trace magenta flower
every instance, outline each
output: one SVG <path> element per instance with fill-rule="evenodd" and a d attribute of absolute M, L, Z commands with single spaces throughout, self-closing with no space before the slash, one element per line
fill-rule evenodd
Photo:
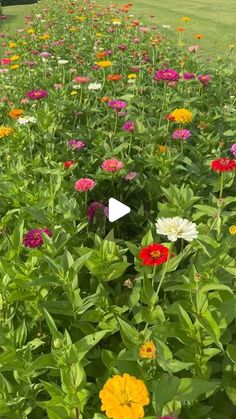
<path fill-rule="evenodd" d="M 27 97 L 32 100 L 38 100 L 44 98 L 48 96 L 48 92 L 46 90 L 42 90 L 38 89 L 40 90 L 33 90 L 27 93 Z"/>
<path fill-rule="evenodd" d="M 212 78 L 211 75 L 205 74 L 207 75 L 200 75 L 198 76 L 198 80 L 205 86 L 210 82 Z"/>
<path fill-rule="evenodd" d="M 175 81 L 179 79 L 180 77 L 179 73 L 175 70 L 171 69 L 166 69 L 162 70 L 159 70 L 155 72 L 154 79 L 156 81 L 162 81 L 160 80 L 167 81 Z"/>
<path fill-rule="evenodd" d="M 236 156 L 236 143 L 234 143 L 231 147 L 231 149 L 230 150 L 233 155 Z"/>
<path fill-rule="evenodd" d="M 44 241 L 43 240 L 42 233 L 44 233 L 48 235 L 50 237 L 52 236 L 52 232 L 46 228 L 42 229 L 33 229 L 25 233 L 24 237 L 23 238 L 23 243 L 25 247 L 34 248 L 42 245 Z"/>
<path fill-rule="evenodd" d="M 191 132 L 190 130 L 182 129 L 179 129 L 175 130 L 172 134 L 172 138 L 174 139 L 178 139 L 185 140 L 191 136 Z"/>
<path fill-rule="evenodd" d="M 96 183 L 95 181 L 90 178 L 80 178 L 80 179 L 76 181 L 74 187 L 76 191 L 81 192 L 86 192 L 91 190 L 95 187 Z"/>
<path fill-rule="evenodd" d="M 132 181 L 137 175 L 137 172 L 130 172 L 123 178 L 128 181 Z"/>
<path fill-rule="evenodd" d="M 167 415 L 169 416 L 162 416 L 160 417 L 159 415 L 158 419 L 177 419 L 177 417 L 175 416 L 171 416 Z"/>
<path fill-rule="evenodd" d="M 126 107 L 127 106 L 126 102 L 125 102 L 121 100 L 111 100 L 109 101 L 108 102 L 108 106 L 113 109 L 118 110 L 120 110 Z"/>
<path fill-rule="evenodd" d="M 71 147 L 73 149 L 78 149 L 76 150 L 84 148 L 87 145 L 81 140 L 71 139 L 73 140 L 68 141 L 68 143 L 67 143 L 69 147 Z"/>
<path fill-rule="evenodd" d="M 116 172 L 120 170 L 124 167 L 124 164 L 120 161 L 116 159 L 108 159 L 104 161 L 101 166 L 102 169 L 108 172 Z"/>
<path fill-rule="evenodd" d="M 128 121 L 124 123 L 123 126 L 123 130 L 129 132 L 130 132 L 134 131 L 135 125 L 133 121 Z"/>
<path fill-rule="evenodd" d="M 187 72 L 186 71 L 183 75 L 184 80 L 190 80 L 195 78 L 195 77 L 194 73 Z"/>
<path fill-rule="evenodd" d="M 87 208 L 86 215 L 89 222 L 93 222 L 94 218 L 96 215 L 97 211 L 104 216 L 107 216 L 108 208 L 109 207 L 105 207 L 102 203 L 98 202 L 91 202 L 88 206 Z"/>
<path fill-rule="evenodd" d="M 2 58 L 0 62 L 2 66 L 3 65 L 8 65 L 12 63 L 12 60 L 8 58 Z"/>

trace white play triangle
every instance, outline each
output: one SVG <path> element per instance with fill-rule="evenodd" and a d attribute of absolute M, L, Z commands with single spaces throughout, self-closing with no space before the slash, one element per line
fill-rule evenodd
<path fill-rule="evenodd" d="M 109 201 L 109 221 L 112 222 L 113 222 L 121 218 L 131 212 L 131 209 L 126 205 L 122 203 L 114 198 L 110 198 Z"/>

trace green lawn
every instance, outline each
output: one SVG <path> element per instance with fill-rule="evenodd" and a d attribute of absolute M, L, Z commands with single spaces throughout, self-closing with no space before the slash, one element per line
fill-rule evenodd
<path fill-rule="evenodd" d="M 176 28 L 182 26 L 186 28 L 185 39 L 187 45 L 189 46 L 197 44 L 201 45 L 202 53 L 212 56 L 224 55 L 231 44 L 235 44 L 234 54 L 236 55 L 236 0 L 199 0 L 195 1 L 183 0 L 131 0 L 134 6 L 130 13 L 134 13 L 142 18 L 143 23 L 150 22 L 150 15 L 154 15 L 153 21 L 160 25 L 170 25 L 169 33 L 176 34 Z M 194 35 L 199 33 L 204 34 L 204 39 L 199 41 L 194 38 Z M 180 18 L 184 16 L 189 16 L 192 20 L 187 23 L 182 22 Z M 126 3 L 125 1 L 118 0 L 113 2 L 119 5 Z M 108 3 L 104 0 L 96 0 L 101 3 Z"/>
<path fill-rule="evenodd" d="M 0 26 L 0 28 L 1 32 L 6 33 L 12 33 L 18 28 L 22 28 L 24 25 L 24 16 L 30 14 L 34 6 L 33 4 L 30 4 L 26 5 L 7 6 L 2 8 L 3 10 L 3 15 L 7 15 L 7 19 L 5 21 L 1 21 Z"/>

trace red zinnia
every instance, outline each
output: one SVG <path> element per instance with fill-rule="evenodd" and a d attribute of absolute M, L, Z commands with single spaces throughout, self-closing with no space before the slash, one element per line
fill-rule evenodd
<path fill-rule="evenodd" d="M 143 266 L 147 265 L 149 266 L 160 265 L 166 262 L 168 258 L 169 254 L 169 249 L 166 247 L 162 245 L 157 243 L 152 243 L 154 244 L 149 245 L 142 249 L 139 253 L 139 258 L 142 259 L 142 264 Z"/>
<path fill-rule="evenodd" d="M 236 161 L 232 159 L 226 157 L 222 157 L 212 161 L 211 163 L 211 167 L 215 172 L 219 171 L 220 172 L 231 172 L 235 170 L 236 168 Z"/>

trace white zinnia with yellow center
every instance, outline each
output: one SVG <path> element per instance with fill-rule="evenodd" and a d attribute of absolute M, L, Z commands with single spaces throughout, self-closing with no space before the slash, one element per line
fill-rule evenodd
<path fill-rule="evenodd" d="M 196 228 L 197 227 L 195 223 L 193 223 L 186 219 L 179 217 L 174 217 L 172 218 L 163 218 L 157 219 L 156 225 L 156 229 L 157 233 L 162 235 L 166 235 L 170 241 L 177 241 L 178 238 L 181 238 L 185 240 L 190 242 L 191 241 L 198 237 L 198 232 Z"/>

